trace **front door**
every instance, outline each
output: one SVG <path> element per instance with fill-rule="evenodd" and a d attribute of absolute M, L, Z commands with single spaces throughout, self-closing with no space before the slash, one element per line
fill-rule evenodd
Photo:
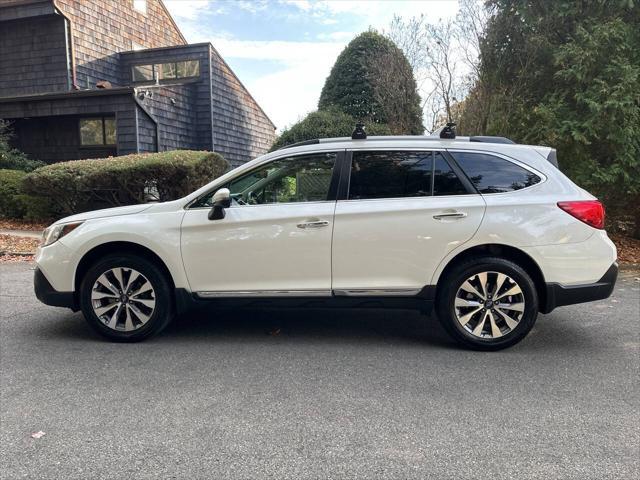
<path fill-rule="evenodd" d="M 333 290 L 338 295 L 414 295 L 431 282 L 432 275 L 440 262 L 448 253 L 472 237 L 480 225 L 485 209 L 485 203 L 463 174 L 456 174 L 457 168 L 454 163 L 449 164 L 443 151 L 380 151 L 354 151 L 350 171 L 350 180 L 346 199 L 339 200 L 336 207 L 333 243 Z"/>
<path fill-rule="evenodd" d="M 333 172 L 339 153 L 315 153 L 277 159 L 241 175 L 225 186 L 231 190 L 232 206 L 225 210 L 226 218 L 210 221 L 208 217 L 213 192 L 198 200 L 187 210 L 182 225 L 181 246 L 184 265 L 191 289 L 202 297 L 231 296 L 288 296 L 331 295 L 331 243 L 337 183 Z"/>

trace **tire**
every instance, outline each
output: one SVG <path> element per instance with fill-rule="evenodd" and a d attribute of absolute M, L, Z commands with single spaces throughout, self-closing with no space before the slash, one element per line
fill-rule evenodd
<path fill-rule="evenodd" d="M 524 338 L 534 325 L 538 314 L 538 297 L 534 282 L 524 269 L 512 261 L 495 257 L 481 257 L 462 262 L 451 269 L 439 283 L 436 301 L 436 312 L 441 323 L 450 336 L 465 347 L 477 350 L 500 350 L 516 344 Z"/>
<path fill-rule="evenodd" d="M 154 263 L 142 257 L 128 254 L 115 254 L 106 256 L 92 265 L 83 277 L 80 288 L 80 306 L 86 320 L 95 331 L 111 340 L 121 342 L 135 342 L 143 340 L 162 331 L 170 322 L 173 316 L 173 290 L 164 272 Z"/>

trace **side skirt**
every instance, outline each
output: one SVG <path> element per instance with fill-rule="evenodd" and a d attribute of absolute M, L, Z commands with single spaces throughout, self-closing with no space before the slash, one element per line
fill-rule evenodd
<path fill-rule="evenodd" d="M 175 289 L 177 314 L 186 313 L 192 309 L 209 307 L 222 308 L 242 308 L 253 309 L 284 308 L 370 308 L 413 309 L 430 313 L 435 295 L 435 285 L 429 285 L 420 290 L 382 290 L 374 292 L 373 290 L 327 291 L 322 296 L 315 290 L 310 296 L 302 292 L 252 292 L 229 292 L 225 294 L 221 292 L 202 292 L 194 294 L 185 289 Z"/>

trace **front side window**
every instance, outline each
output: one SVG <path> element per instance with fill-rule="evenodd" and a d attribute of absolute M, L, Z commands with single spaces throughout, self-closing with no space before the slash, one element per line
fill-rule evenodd
<path fill-rule="evenodd" d="M 324 201 L 328 199 L 333 170 L 336 160 L 336 153 L 323 153 L 282 158 L 270 162 L 235 179 L 225 186 L 230 190 L 234 205 L 263 205 L 267 204 Z M 212 198 L 214 191 L 192 204 L 194 208 L 212 206 Z"/>
<path fill-rule="evenodd" d="M 385 151 L 383 152 L 354 152 L 351 169 L 351 175 L 348 198 L 353 200 L 408 197 L 418 197 L 436 195 L 446 195 L 467 194 L 466 189 L 444 157 L 441 152 L 431 152 Z"/>
<path fill-rule="evenodd" d="M 116 127 L 115 118 L 111 117 L 97 117 L 95 118 L 84 118 L 79 120 L 80 130 L 80 143 L 84 146 L 111 145 L 116 145 Z"/>
<path fill-rule="evenodd" d="M 471 152 L 450 152 L 465 173 L 480 193 L 502 193 L 517 190 L 531 186 L 540 182 L 541 178 L 535 174 L 509 161 L 490 154 Z"/>

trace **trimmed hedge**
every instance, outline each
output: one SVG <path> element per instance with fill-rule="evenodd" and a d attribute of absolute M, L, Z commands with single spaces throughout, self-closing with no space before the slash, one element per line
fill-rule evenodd
<path fill-rule="evenodd" d="M 23 179 L 27 173 L 17 170 L 2 169 L 0 172 L 0 216 L 12 218 L 22 218 L 24 212 L 24 208 L 16 197 L 21 193 L 20 187 Z"/>
<path fill-rule="evenodd" d="M 219 154 L 205 151 L 168 151 L 159 153 L 137 154 L 102 159 L 80 160 L 58 163 L 39 168 L 25 177 L 22 186 L 24 193 L 48 199 L 60 215 L 67 215 L 98 208 L 104 208 L 141 203 L 152 200 L 167 201 L 182 197 L 224 173 L 228 168 L 228 164 Z"/>
<path fill-rule="evenodd" d="M 0 217 L 14 218 L 32 220 L 47 219 L 53 216 L 49 201 L 42 198 L 24 194 L 22 190 L 22 183 L 27 174 L 25 172 L 18 170 L 0 169 Z"/>

